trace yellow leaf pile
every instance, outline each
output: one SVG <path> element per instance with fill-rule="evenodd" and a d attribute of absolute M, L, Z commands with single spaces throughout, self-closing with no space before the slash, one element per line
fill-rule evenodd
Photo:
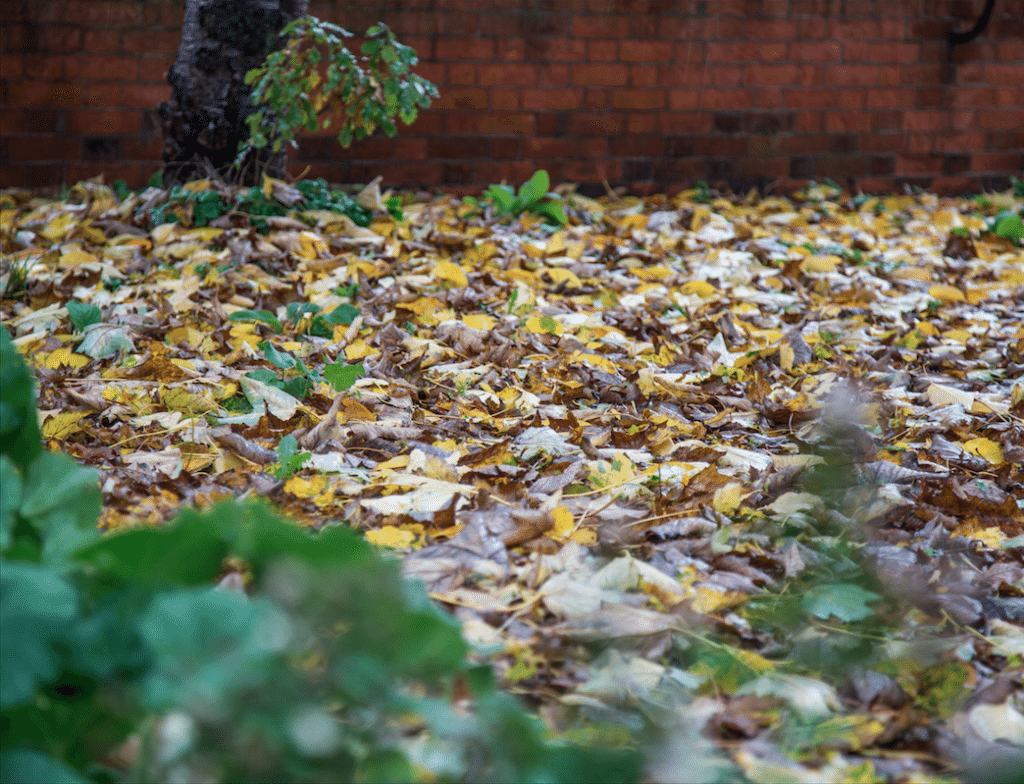
<path fill-rule="evenodd" d="M 62 201 L 9 191 L 0 198 L 2 319 L 38 375 L 41 428 L 49 445 L 102 470 L 106 526 L 166 520 L 184 504 L 206 505 L 224 496 L 262 496 L 308 526 L 348 524 L 364 530 L 369 541 L 404 555 L 406 570 L 452 609 L 518 690 L 535 694 L 567 728 L 573 711 L 702 696 L 705 737 L 726 740 L 732 761 L 756 780 L 926 780 L 951 752 L 919 726 L 943 723 L 958 732 L 995 714 L 1021 722 L 1022 702 L 1005 689 L 986 692 L 984 712 L 962 698 L 991 684 L 1020 680 L 1024 585 L 1024 251 L 988 229 L 987 218 L 1023 207 L 1009 192 L 972 200 L 918 195 L 870 197 L 816 185 L 792 197 L 729 196 L 691 190 L 672 196 L 588 198 L 560 187 L 569 225 L 554 229 L 528 213 L 508 225 L 451 196 L 403 195 L 402 220 L 379 211 L 368 228 L 326 211 L 268 219 L 270 233 L 260 234 L 245 213 L 228 214 L 205 228 L 148 224 L 147 209 L 167 195 L 155 188 L 120 201 L 102 182 L 88 182 Z M 762 757 L 767 729 L 793 715 L 825 722 L 816 733 L 790 733 L 787 759 Z M 322 375 L 328 366 L 357 364 L 365 372 L 340 392 Z M 99 308 L 100 322 L 76 330 L 69 313 L 69 301 Z M 285 472 L 279 446 L 289 434 L 305 458 Z M 312 321 L 340 307 L 353 315 L 317 335 Z M 900 770 L 879 748 L 901 748 Z M 588 659 L 591 644 L 615 654 Z M 926 657 L 913 646 L 931 636 Z"/>

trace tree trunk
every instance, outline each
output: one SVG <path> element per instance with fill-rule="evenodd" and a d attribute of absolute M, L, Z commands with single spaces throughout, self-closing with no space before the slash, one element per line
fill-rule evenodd
<path fill-rule="evenodd" d="M 163 135 L 164 185 L 171 185 L 216 174 L 227 180 L 254 184 L 260 170 L 279 176 L 284 172 L 285 155 L 283 151 L 274 156 L 268 147 L 260 150 L 237 171 L 232 169 L 239 142 L 249 137 L 249 130 L 245 120 L 252 111 L 251 90 L 243 81 L 247 71 L 261 64 L 268 53 L 281 46 L 277 34 L 285 24 L 306 13 L 309 0 L 186 0 L 182 37 L 176 60 L 167 77 L 174 91 L 171 100 L 158 106 Z"/>

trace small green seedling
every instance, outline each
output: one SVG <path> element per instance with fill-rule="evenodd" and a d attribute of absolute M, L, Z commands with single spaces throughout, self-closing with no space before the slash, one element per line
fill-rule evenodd
<path fill-rule="evenodd" d="M 531 212 L 543 216 L 548 223 L 564 226 L 567 221 L 562 205 L 556 201 L 541 201 L 545 199 L 561 200 L 558 194 L 549 192 L 550 180 L 546 170 L 537 170 L 530 179 L 520 187 L 518 194 L 509 186 L 502 184 L 491 184 L 483 196 L 493 202 L 497 215 L 503 219 L 513 219 L 525 212 Z"/>

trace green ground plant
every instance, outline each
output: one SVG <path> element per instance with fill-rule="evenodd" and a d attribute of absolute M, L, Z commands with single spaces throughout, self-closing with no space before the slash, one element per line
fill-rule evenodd
<path fill-rule="evenodd" d="M 31 375 L 5 329 L 0 334 L 0 605 L 0 780 L 61 782 L 216 781 L 636 781 L 640 774 L 638 753 L 552 743 L 541 724 L 498 687 L 489 667 L 470 664 L 458 624 L 437 608 L 420 585 L 403 581 L 396 562 L 382 559 L 359 535 L 340 525 L 315 534 L 283 520 L 261 506 L 226 503 L 204 512 L 186 510 L 165 528 L 137 528 L 104 537 L 96 527 L 102 501 L 96 472 L 41 447 Z M 294 470 L 294 454 L 282 455 L 281 471 Z"/>
<path fill-rule="evenodd" d="M 538 170 L 527 182 L 520 186 L 518 194 L 510 186 L 503 184 L 491 184 L 482 197 L 494 204 L 495 214 L 502 219 L 513 220 L 525 212 L 537 214 L 544 218 L 547 223 L 554 225 L 564 225 L 567 221 L 561 202 L 561 198 L 558 194 L 549 192 L 550 184 L 549 176 L 546 170 Z"/>

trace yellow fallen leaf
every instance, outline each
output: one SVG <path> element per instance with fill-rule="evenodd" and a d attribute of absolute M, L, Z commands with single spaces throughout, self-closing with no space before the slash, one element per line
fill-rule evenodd
<path fill-rule="evenodd" d="M 435 278 L 447 281 L 452 283 L 457 287 L 462 288 L 469 285 L 468 277 L 463 269 L 455 263 L 443 261 L 435 264 L 433 272 Z"/>
<path fill-rule="evenodd" d="M 62 366 L 67 366 L 73 368 L 79 368 L 83 367 L 90 361 L 88 356 L 72 352 L 70 348 L 66 347 L 62 347 L 53 351 L 46 355 L 42 362 L 42 366 L 48 369 L 55 369 Z"/>
<path fill-rule="evenodd" d="M 936 300 L 943 302 L 966 302 L 966 297 L 964 292 L 957 287 L 943 284 L 937 284 L 929 287 L 929 296 Z"/>
<path fill-rule="evenodd" d="M 559 540 L 563 540 L 572 533 L 575 527 L 574 518 L 570 510 L 563 506 L 559 506 L 550 511 L 554 521 L 554 525 L 551 531 L 552 537 Z"/>
<path fill-rule="evenodd" d="M 59 264 L 61 268 L 67 269 L 71 269 L 81 264 L 98 262 L 98 258 L 93 254 L 82 250 L 76 247 L 69 250 L 61 255 Z"/>
<path fill-rule="evenodd" d="M 582 286 L 582 282 L 574 273 L 567 269 L 559 267 L 552 267 L 544 270 L 544 274 L 551 278 L 553 282 L 557 285 L 565 284 L 575 288 Z"/>
<path fill-rule="evenodd" d="M 730 482 L 724 486 L 716 489 L 713 498 L 713 506 L 716 511 L 722 514 L 728 515 L 733 513 L 739 508 L 741 501 L 750 494 L 741 482 Z"/>
<path fill-rule="evenodd" d="M 493 318 L 486 314 L 480 313 L 475 314 L 468 314 L 463 317 L 463 322 L 471 328 L 486 331 L 493 329 L 495 323 Z"/>
<path fill-rule="evenodd" d="M 804 272 L 823 273 L 828 273 L 835 272 L 837 267 L 841 262 L 841 257 L 834 255 L 810 255 L 803 259 L 801 266 Z"/>
<path fill-rule="evenodd" d="M 41 432 L 44 438 L 65 439 L 76 433 L 81 432 L 82 428 L 78 424 L 81 419 L 87 416 L 92 412 L 64 412 L 46 420 L 41 427 Z"/>
<path fill-rule="evenodd" d="M 366 540 L 374 545 L 396 549 L 410 546 L 415 539 L 415 534 L 410 531 L 401 529 L 394 526 L 388 525 L 378 529 L 372 529 L 367 531 L 365 535 Z"/>
<path fill-rule="evenodd" d="M 377 349 L 366 344 L 364 340 L 360 338 L 349 344 L 345 349 L 346 358 L 350 361 L 361 359 L 379 353 Z"/>
<path fill-rule="evenodd" d="M 682 293 L 685 295 L 695 294 L 703 299 L 707 299 L 718 293 L 718 289 L 705 281 L 689 281 L 682 286 Z"/>
<path fill-rule="evenodd" d="M 963 443 L 963 447 L 966 451 L 983 458 L 994 465 L 1001 465 L 1004 461 L 1004 456 L 1000 445 L 996 442 L 986 438 L 974 438 Z"/>
<path fill-rule="evenodd" d="M 547 316 L 537 317 L 535 316 L 528 319 L 524 325 L 526 330 L 538 334 L 558 335 L 564 333 L 564 327 L 551 316 Z"/>

